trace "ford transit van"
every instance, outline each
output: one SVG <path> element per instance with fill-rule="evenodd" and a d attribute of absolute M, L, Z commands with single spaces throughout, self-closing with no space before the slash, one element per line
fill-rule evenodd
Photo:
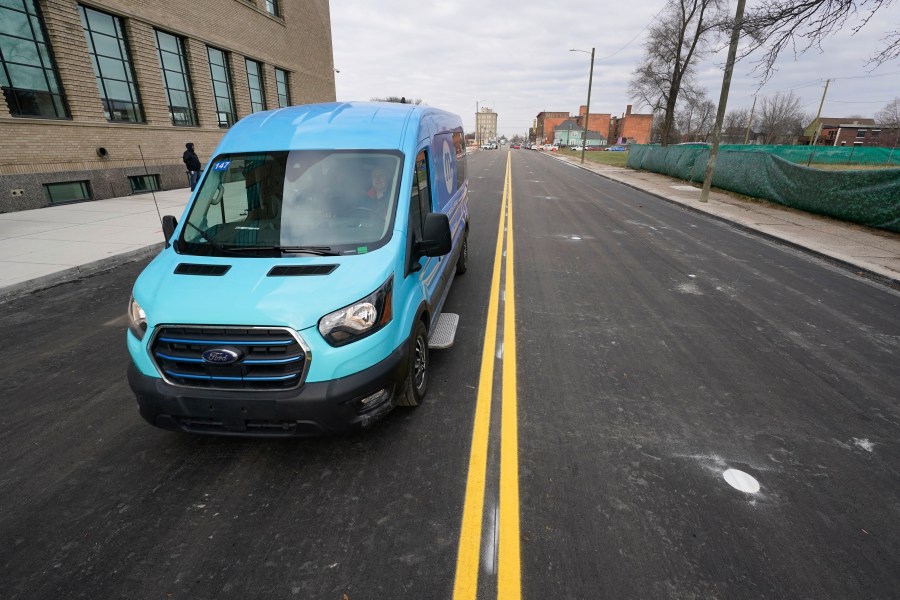
<path fill-rule="evenodd" d="M 327 103 L 255 113 L 236 123 L 221 140 L 179 222 L 170 215 L 162 220 L 167 245 L 137 278 L 128 310 L 127 346 L 132 360 L 127 376 L 144 419 L 158 427 L 176 431 L 228 435 L 299 436 L 343 432 L 371 425 L 396 406 L 415 406 L 424 400 L 429 376 L 429 348 L 451 345 L 459 317 L 441 312 L 455 275 L 466 271 L 468 223 L 465 141 L 460 117 L 429 107 L 390 103 Z"/>

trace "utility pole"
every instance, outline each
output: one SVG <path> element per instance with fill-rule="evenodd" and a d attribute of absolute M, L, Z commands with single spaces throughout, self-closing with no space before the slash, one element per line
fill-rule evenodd
<path fill-rule="evenodd" d="M 749 142 L 749 137 L 755 109 L 755 105 L 758 97 L 754 95 L 750 114 L 744 140 L 744 145 L 747 145 Z"/>
<path fill-rule="evenodd" d="M 817 125 L 816 132 L 816 136 L 813 141 L 813 145 L 817 145 L 818 137 L 819 133 L 821 129 L 821 124 L 819 120 L 824 103 L 830 81 L 830 79 L 827 79 L 823 93 L 818 110 L 816 116 L 815 121 Z"/>
<path fill-rule="evenodd" d="M 582 165 L 584 163 L 586 139 L 587 138 L 589 115 L 592 80 L 595 51 L 593 46 L 590 55 L 591 53 L 591 59 L 587 100 L 586 110 L 584 122 L 584 129 L 582 142 L 581 161 Z M 572 49 L 569 51 L 575 51 L 587 53 L 586 50 Z"/>
<path fill-rule="evenodd" d="M 593 66 L 594 64 L 595 48 L 592 46 L 591 57 L 588 92 L 586 110 L 585 116 L 584 133 L 582 141 L 581 164 L 584 164 L 586 141 L 588 130 L 588 126 L 590 105 L 590 101 L 592 82 Z"/>
<path fill-rule="evenodd" d="M 710 149 L 700 198 L 700 202 L 707 202 L 719 146 L 720 135 L 726 107 L 731 80 L 742 23 L 745 4 L 745 0 L 738 0 L 735 18 L 723 80 L 713 136 L 713 141 Z"/>

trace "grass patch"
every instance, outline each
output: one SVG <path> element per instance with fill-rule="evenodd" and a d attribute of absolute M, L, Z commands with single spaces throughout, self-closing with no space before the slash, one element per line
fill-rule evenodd
<path fill-rule="evenodd" d="M 831 164 L 817 163 L 812 163 L 810 167 L 817 170 L 836 171 L 863 170 L 899 169 L 900 165 L 892 164 L 868 165 Z"/>
<path fill-rule="evenodd" d="M 628 152 L 584 151 L 585 162 L 589 162 L 625 168 L 627 162 Z M 581 150 L 564 149 L 560 149 L 559 152 L 564 155 L 578 159 L 580 162 Z"/>

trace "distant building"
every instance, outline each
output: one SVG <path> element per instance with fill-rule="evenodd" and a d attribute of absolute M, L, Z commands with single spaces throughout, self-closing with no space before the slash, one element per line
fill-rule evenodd
<path fill-rule="evenodd" d="M 609 113 L 591 113 L 588 118 L 588 129 L 596 131 L 603 132 L 603 139 L 606 140 L 609 131 L 611 116 Z M 579 113 L 575 120 L 578 125 L 583 128 L 585 116 L 587 109 L 586 105 L 579 106 Z"/>
<path fill-rule="evenodd" d="M 626 110 L 622 117 L 611 117 L 608 137 L 610 143 L 621 144 L 629 143 L 642 144 L 650 143 L 653 119 L 653 115 L 649 113 L 645 114 L 632 113 L 632 105 L 628 104 Z"/>
<path fill-rule="evenodd" d="M 650 142 L 653 119 L 653 115 L 632 113 L 632 105 L 627 105 L 625 113 L 620 117 L 612 117 L 606 113 L 591 113 L 587 120 L 589 132 L 587 145 L 595 145 L 634 143 L 646 144 Z M 574 121 L 575 126 L 584 129 L 584 119 L 588 108 L 583 104 L 579 109 L 579 115 L 574 117 L 564 112 L 542 112 L 537 115 L 535 131 L 535 142 L 540 143 L 548 143 L 554 140 L 554 131 L 568 120 Z M 596 137 L 590 134 L 607 131 L 606 135 L 599 133 Z"/>
<path fill-rule="evenodd" d="M 575 119 L 568 119 L 555 128 L 553 136 L 553 143 L 562 146 L 567 146 L 579 148 L 582 146 L 582 139 L 584 136 L 584 130 L 583 125 L 579 125 Z M 598 131 L 588 129 L 585 146 L 605 146 L 607 143 L 606 137 Z M 588 124 L 590 127 L 590 118 Z"/>
<path fill-rule="evenodd" d="M 211 0 L 175 1 L 93 0 L 83 5 L 74 0 L 0 0 L 0 83 L 5 101 L 0 106 L 0 213 L 75 201 L 101 199 L 154 190 L 186 187 L 188 183 L 182 157 L 186 142 L 194 143 L 201 162 L 206 163 L 226 130 L 242 117 L 260 110 L 336 99 L 329 5 L 328 0 Z"/>
<path fill-rule="evenodd" d="M 551 143 L 553 134 L 555 128 L 571 117 L 568 112 L 549 112 L 545 111 L 538 114 L 536 118 L 535 137 L 535 142 L 539 144 Z"/>
<path fill-rule="evenodd" d="M 476 115 L 476 129 L 477 143 L 481 144 L 491 140 L 496 140 L 497 136 L 497 128 L 498 114 L 491 109 L 483 106 Z"/>
<path fill-rule="evenodd" d="M 808 126 L 804 128 L 800 143 L 811 145 L 822 145 L 831 146 L 840 145 L 837 141 L 838 130 L 842 128 L 846 129 L 851 128 L 868 128 L 875 125 L 875 120 L 870 118 L 852 118 L 848 117 L 842 118 L 821 117 L 812 121 Z"/>

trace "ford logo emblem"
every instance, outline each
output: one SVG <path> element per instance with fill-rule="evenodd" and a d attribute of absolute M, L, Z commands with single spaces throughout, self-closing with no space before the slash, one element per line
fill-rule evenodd
<path fill-rule="evenodd" d="M 237 361 L 241 358 L 241 352 L 226 348 L 216 348 L 203 351 L 202 358 L 205 362 L 214 364 L 223 365 L 231 364 Z"/>

